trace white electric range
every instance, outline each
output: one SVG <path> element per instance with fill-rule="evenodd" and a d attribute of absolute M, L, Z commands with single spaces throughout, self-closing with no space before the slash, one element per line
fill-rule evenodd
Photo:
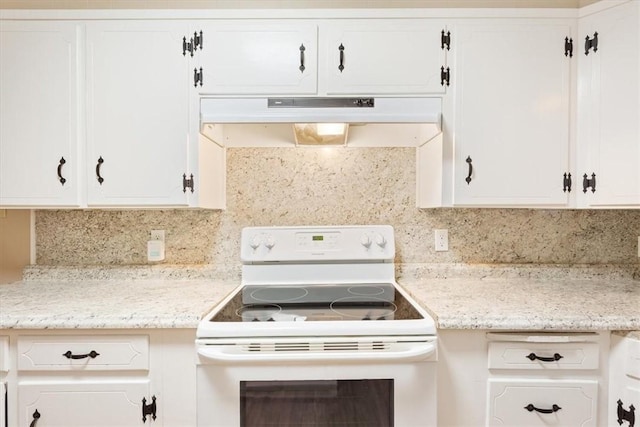
<path fill-rule="evenodd" d="M 241 240 L 242 284 L 210 312 L 199 324 L 196 343 L 198 358 L 198 426 L 291 426 L 298 425 L 427 426 L 436 424 L 436 376 L 437 340 L 434 320 L 395 282 L 395 249 L 393 228 L 389 226 L 319 226 L 315 227 L 251 227 L 243 229 Z"/>

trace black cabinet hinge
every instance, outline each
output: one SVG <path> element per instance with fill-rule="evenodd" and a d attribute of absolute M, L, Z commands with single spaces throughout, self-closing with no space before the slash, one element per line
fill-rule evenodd
<path fill-rule="evenodd" d="M 451 38 L 451 34 L 448 30 L 445 34 L 445 30 L 442 30 L 441 35 L 441 49 L 444 50 L 446 45 L 446 50 L 450 50 Z"/>
<path fill-rule="evenodd" d="M 564 173 L 563 176 L 563 192 L 571 192 L 572 180 L 572 178 L 571 173 Z"/>
<path fill-rule="evenodd" d="M 190 52 L 190 56 L 193 57 L 194 47 L 193 43 L 193 39 L 190 39 L 188 42 L 186 37 L 187 36 L 183 37 L 183 42 L 182 46 L 183 50 L 183 56 L 186 56 L 186 52 Z"/>
<path fill-rule="evenodd" d="M 593 36 L 593 39 L 588 36 L 586 36 L 585 43 L 585 55 L 589 55 L 589 50 L 593 49 L 594 52 L 597 52 L 598 48 L 598 34 L 596 31 Z"/>
<path fill-rule="evenodd" d="M 187 41 L 186 35 L 183 39 L 182 47 L 183 51 L 183 56 L 186 56 L 186 53 L 189 52 L 191 57 L 194 57 L 194 53 L 199 47 L 202 51 L 203 45 L 203 33 L 201 30 L 199 33 L 195 32 L 193 36 Z"/>
<path fill-rule="evenodd" d="M 156 420 L 156 397 L 152 395 L 152 403 L 148 405 L 146 403 L 146 398 L 143 397 L 142 402 L 142 417 L 143 423 L 145 423 L 147 419 L 147 415 L 150 415 L 151 420 Z"/>
<path fill-rule="evenodd" d="M 201 66 L 200 69 L 194 68 L 194 77 L 193 75 L 194 83 L 194 87 L 198 87 L 198 83 L 202 88 L 203 84 L 203 70 Z"/>
<path fill-rule="evenodd" d="M 186 174 L 183 174 L 183 192 L 187 193 L 186 192 L 188 187 L 190 189 L 192 194 L 194 191 L 194 179 L 193 174 L 190 174 L 190 176 L 188 179 Z"/>
<path fill-rule="evenodd" d="M 450 68 L 442 66 L 441 69 L 441 84 L 443 87 L 446 83 L 446 87 L 450 85 Z"/>
<path fill-rule="evenodd" d="M 566 36 L 565 40 L 564 49 L 564 53 L 566 57 L 573 57 L 573 39 Z"/>
<path fill-rule="evenodd" d="M 583 191 L 585 194 L 590 187 L 593 194 L 596 190 L 596 177 L 595 173 L 592 173 L 591 178 L 588 178 L 588 175 L 585 173 L 583 177 Z"/>
<path fill-rule="evenodd" d="M 198 32 L 200 33 L 194 32 L 193 41 L 193 49 L 194 51 L 198 49 L 199 47 L 201 51 L 203 48 L 203 33 L 202 31 Z"/>
<path fill-rule="evenodd" d="M 635 423 L 635 408 L 633 404 L 629 404 L 629 410 L 625 410 L 623 407 L 623 402 L 619 399 L 617 402 L 617 421 L 619 425 L 623 425 L 624 421 L 628 421 L 630 427 L 633 427 Z"/>

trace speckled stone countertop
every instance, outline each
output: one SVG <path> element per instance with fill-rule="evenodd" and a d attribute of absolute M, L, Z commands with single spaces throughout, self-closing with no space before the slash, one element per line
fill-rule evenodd
<path fill-rule="evenodd" d="M 418 266 L 404 266 L 399 282 L 434 318 L 439 329 L 543 330 L 640 330 L 640 281 L 634 279 L 638 273 L 633 269 L 612 267 L 518 266 L 462 266 L 458 265 L 438 266 Z"/>
<path fill-rule="evenodd" d="M 223 274 L 213 278 L 211 272 L 201 269 L 156 270 L 147 268 L 120 269 L 108 268 L 86 269 L 68 269 L 52 268 L 25 270 L 25 281 L 0 286 L 0 329 L 14 329 L 133 328 L 196 328 L 201 318 L 241 282 L 231 275 Z"/>
<path fill-rule="evenodd" d="M 640 281 L 634 279 L 636 273 L 623 270 L 610 269 L 606 273 L 599 269 L 532 268 L 458 267 L 432 267 L 421 265 L 415 268 L 404 266 L 398 269 L 400 283 L 434 318 L 439 329 L 544 330 L 603 330 L 640 331 Z M 202 317 L 240 283 L 238 271 L 233 269 L 223 274 L 205 269 L 157 269 L 143 267 L 137 268 L 60 269 L 56 268 L 34 268 L 25 270 L 25 281 L 0 286 L 0 329 L 20 328 L 41 329 L 94 328 L 195 328 Z"/>

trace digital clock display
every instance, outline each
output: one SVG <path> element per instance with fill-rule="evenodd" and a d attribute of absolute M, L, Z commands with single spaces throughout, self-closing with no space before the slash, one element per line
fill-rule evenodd
<path fill-rule="evenodd" d="M 312 241 L 322 241 L 324 240 L 324 236 L 322 235 L 313 235 L 312 237 Z"/>

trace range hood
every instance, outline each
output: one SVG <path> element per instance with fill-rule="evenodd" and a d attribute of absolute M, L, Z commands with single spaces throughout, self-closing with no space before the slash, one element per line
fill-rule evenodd
<path fill-rule="evenodd" d="M 341 98 L 327 97 L 231 98 L 203 97 L 200 101 L 200 111 L 201 131 L 205 136 L 231 146 L 247 146 L 262 145 L 255 142 L 257 137 L 268 141 L 273 145 L 286 145 L 295 142 L 301 145 L 318 145 L 333 144 L 340 141 L 332 129 L 343 127 L 345 142 L 348 128 L 350 146 L 355 135 L 360 142 L 355 145 L 418 146 L 440 133 L 442 103 L 441 98 L 398 98 L 384 97 L 380 98 L 366 97 Z M 380 141 L 385 136 L 395 136 L 394 141 L 384 142 Z M 371 140 L 376 135 L 378 142 Z"/>

